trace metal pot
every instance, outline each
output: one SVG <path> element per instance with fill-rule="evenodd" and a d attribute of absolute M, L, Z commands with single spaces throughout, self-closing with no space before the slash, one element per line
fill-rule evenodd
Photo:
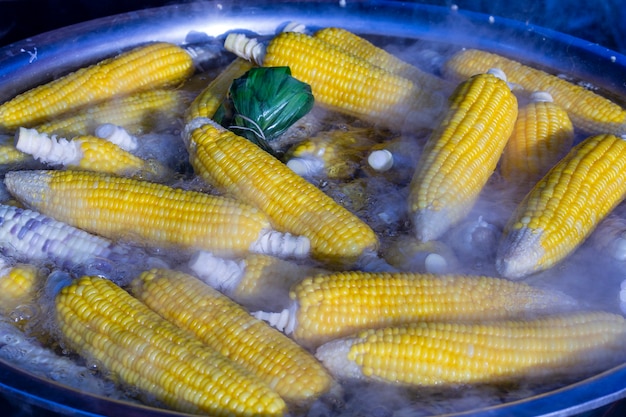
<path fill-rule="evenodd" d="M 0 49 L 0 102 L 18 93 L 76 68 L 114 54 L 140 43 L 157 40 L 179 43 L 218 37 L 232 29 L 246 29 L 265 35 L 273 34 L 277 27 L 289 21 L 297 21 L 312 27 L 339 26 L 361 34 L 432 42 L 453 47 L 475 47 L 500 53 L 589 82 L 622 103 L 626 97 L 626 56 L 585 41 L 550 30 L 510 20 L 447 8 L 392 1 L 345 2 L 275 2 L 250 5 L 241 0 L 223 3 L 210 1 L 150 9 L 94 20 L 36 36 Z M 107 415 L 146 416 L 176 416 L 181 414 L 86 394 L 25 372 L 0 359 L 0 392 L 17 404 L 27 404 L 54 414 L 81 416 Z M 565 387 L 515 401 L 453 414 L 447 416 L 573 416 L 593 410 L 626 397 L 626 363 L 603 373 Z"/>

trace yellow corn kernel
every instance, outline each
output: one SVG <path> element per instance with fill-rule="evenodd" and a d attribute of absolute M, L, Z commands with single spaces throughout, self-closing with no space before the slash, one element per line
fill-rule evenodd
<path fill-rule="evenodd" d="M 467 324 L 440 322 L 426 323 L 412 323 L 397 327 L 364 331 L 353 337 L 330 342 L 317 350 L 316 355 L 337 378 L 365 379 L 420 386 L 439 386 L 445 384 L 489 383 L 518 381 L 528 377 L 544 378 L 548 375 L 559 375 L 590 370 L 599 370 L 618 363 L 623 359 L 623 345 L 626 340 L 626 320 L 620 315 L 593 311 L 572 313 L 525 321 L 504 321 L 487 324 Z"/>
<path fill-rule="evenodd" d="M 10 312 L 20 305 L 26 303 L 32 302 L 39 288 L 40 275 L 37 267 L 29 264 L 22 264 L 8 265 L 3 259 L 0 263 L 0 313 L 5 314 Z"/>
<path fill-rule="evenodd" d="M 212 287 L 218 290 L 249 309 L 258 309 L 262 308 L 275 311 L 287 308 L 290 302 L 289 293 L 292 286 L 306 277 L 329 272 L 323 269 L 300 264 L 271 256 L 259 254 L 251 254 L 239 260 L 221 258 L 204 251 L 200 251 L 191 258 L 189 265 L 194 274 Z"/>
<path fill-rule="evenodd" d="M 200 117 L 213 118 L 218 108 L 226 98 L 230 89 L 232 82 L 236 79 L 241 77 L 254 66 L 251 62 L 241 58 L 236 58 L 219 74 L 213 79 L 210 83 L 194 100 L 188 109 L 185 116 L 187 124 L 195 118 Z"/>
<path fill-rule="evenodd" d="M 155 183 L 92 172 L 64 170 L 60 171 L 13 171 L 6 174 L 5 182 L 11 193 L 26 205 L 57 220 L 110 239 L 124 239 L 150 246 L 178 248 L 188 250 L 208 250 L 227 255 L 246 253 L 250 251 L 263 251 L 264 247 L 256 246 L 264 243 L 268 233 L 272 233 L 267 217 L 257 209 L 233 199 L 174 188 Z"/>
<path fill-rule="evenodd" d="M 572 300 L 564 295 L 493 277 L 399 273 L 340 272 L 308 278 L 292 287 L 291 298 L 295 301 L 291 307 L 275 316 L 256 313 L 259 318 L 266 319 L 273 325 L 278 322 L 285 324 L 284 330 L 288 333 L 292 332 L 296 341 L 308 347 L 317 346 L 334 338 L 346 336 L 363 329 L 376 328 L 414 321 L 453 321 L 491 320 L 517 317 L 572 306 Z"/>
<path fill-rule="evenodd" d="M 37 165 L 32 156 L 19 150 L 16 148 L 14 138 L 8 135 L 0 135 L 0 170 L 2 172 L 13 169 L 23 169 Z"/>
<path fill-rule="evenodd" d="M 273 389 L 288 403 L 301 404 L 308 403 L 330 389 L 333 380 L 321 365 L 313 356 L 282 333 L 250 315 L 246 310 L 224 295 L 193 276 L 172 270 L 156 269 L 143 273 L 131 283 L 132 293 L 163 317 L 177 326 L 191 332 L 206 344 L 238 364 Z"/>
<path fill-rule="evenodd" d="M 20 126 L 31 127 L 48 119 L 77 109 L 86 105 L 92 105 L 116 96 L 152 89 L 178 85 L 187 79 L 194 71 L 193 59 L 183 48 L 169 43 L 157 42 L 135 48 L 118 56 L 104 60 L 97 64 L 82 69 L 58 79 L 31 89 L 0 105 L 0 130 L 13 130 Z"/>
<path fill-rule="evenodd" d="M 499 55 L 479 50 L 470 49 L 459 52 L 446 62 L 445 69 L 448 77 L 466 78 L 478 73 L 482 73 L 490 68 L 497 67 L 503 70 L 511 83 L 517 84 L 529 91 L 545 91 L 552 95 L 556 104 L 562 107 L 567 111 L 574 126 L 592 134 L 612 133 L 618 136 L 626 134 L 626 110 L 617 104 L 579 85 L 574 84 L 564 79 Z"/>
<path fill-rule="evenodd" d="M 430 91 L 405 78 L 401 77 L 312 36 L 295 32 L 282 32 L 272 39 L 266 47 L 253 39 L 249 39 L 241 34 L 229 34 L 225 41 L 225 48 L 240 56 L 264 66 L 288 66 L 295 78 L 310 85 L 316 102 L 330 109 L 394 129 L 431 127 L 444 102 Z"/>
<path fill-rule="evenodd" d="M 564 259 L 580 245 L 604 217 L 626 197 L 626 141 L 613 135 L 596 135 L 588 138 L 575 147 L 552 169 L 538 182 L 518 206 L 505 228 L 504 236 L 499 245 L 496 261 L 496 267 L 502 276 L 515 279 L 549 268 Z"/>
<path fill-rule="evenodd" d="M 410 186 L 409 207 L 416 237 L 421 241 L 435 240 L 468 214 L 477 199 L 479 194 L 494 170 L 513 128 L 517 115 L 517 100 L 504 80 L 490 73 L 477 75 L 460 84 L 451 97 L 450 107 L 439 127 L 434 132 L 425 146 Z"/>
<path fill-rule="evenodd" d="M 565 110 L 554 102 L 550 94 L 543 92 L 538 92 L 531 95 L 531 102 L 520 108 L 513 132 L 503 152 L 500 163 L 500 171 L 505 179 L 521 183 L 529 182 L 533 184 L 544 175 L 568 152 L 572 145 L 574 137 L 574 129 L 570 119 Z"/>
<path fill-rule="evenodd" d="M 298 174 L 306 178 L 321 177 L 332 179 L 344 179 L 351 178 L 359 167 L 366 151 L 373 146 L 375 142 L 369 135 L 370 129 L 351 129 L 347 130 L 336 130 L 319 132 L 315 136 L 298 143 L 288 150 L 285 156 L 287 166 Z"/>
<path fill-rule="evenodd" d="M 204 180 L 240 200 L 258 208 L 270 218 L 273 227 L 277 230 L 308 238 L 311 245 L 311 255 L 323 261 L 342 263 L 353 263 L 365 252 L 377 250 L 378 240 L 371 228 L 352 213 L 337 203 L 315 186 L 296 174 L 280 161 L 248 140 L 233 133 L 207 119 L 198 127 L 187 127 L 188 134 L 185 138 L 191 164 L 198 175 Z"/>
<path fill-rule="evenodd" d="M 92 134 L 98 126 L 105 124 L 111 124 L 122 127 L 133 134 L 141 134 L 172 125 L 177 118 L 181 116 L 188 101 L 187 97 L 181 90 L 167 89 L 155 89 L 157 90 L 144 91 L 126 96 L 112 98 L 97 105 L 87 107 L 69 115 L 45 122 L 36 126 L 38 132 L 58 135 L 62 137 L 71 137 Z"/>
<path fill-rule="evenodd" d="M 115 378 L 153 396 L 176 410 L 194 413 L 205 413 L 218 416 L 282 416 L 285 410 L 285 402 L 266 385 L 234 363 L 186 332 L 161 317 L 144 304 L 110 281 L 100 277 L 85 276 L 63 287 L 55 297 L 56 319 L 64 340 L 71 348 L 90 361 L 95 361 Z"/>
<path fill-rule="evenodd" d="M 447 89 L 452 89 L 450 83 L 432 74 L 423 71 L 415 66 L 408 63 L 381 48 L 376 46 L 364 38 L 344 29 L 336 27 L 327 27 L 316 31 L 313 36 L 326 42 L 340 49 L 345 53 L 351 54 L 371 63 L 390 72 L 411 80 L 426 89 L 437 91 Z"/>

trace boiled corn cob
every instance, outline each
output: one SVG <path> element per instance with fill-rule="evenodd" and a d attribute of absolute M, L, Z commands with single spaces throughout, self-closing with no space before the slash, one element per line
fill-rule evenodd
<path fill-rule="evenodd" d="M 575 127 L 591 134 L 598 134 L 611 133 L 617 136 L 626 134 L 626 110 L 617 104 L 579 85 L 574 84 L 564 79 L 499 55 L 475 49 L 469 49 L 458 52 L 445 63 L 445 70 L 448 77 L 460 78 L 464 79 L 478 73 L 482 73 L 490 68 L 497 67 L 505 72 L 510 82 L 517 84 L 529 91 L 545 91 L 552 95 L 555 103 L 566 110 Z"/>
<path fill-rule="evenodd" d="M 5 172 L 14 169 L 22 169 L 33 168 L 38 164 L 31 155 L 30 155 L 18 150 L 15 145 L 13 136 L 5 135 L 0 135 L 0 172 Z"/>
<path fill-rule="evenodd" d="M 227 97 L 231 85 L 234 80 L 244 75 L 247 71 L 253 67 L 252 63 L 242 58 L 235 58 L 223 71 L 218 74 L 200 94 L 196 97 L 187 110 L 185 117 L 187 123 L 198 117 L 214 118 L 217 110 Z"/>
<path fill-rule="evenodd" d="M 218 416 L 281 416 L 285 410 L 285 402 L 266 385 L 215 350 L 208 347 L 199 340 L 161 317 L 144 304 L 110 281 L 99 277 L 84 276 L 72 282 L 56 284 L 62 286 L 55 298 L 56 321 L 66 345 L 90 361 L 96 361 L 107 372 L 124 384 L 135 387 L 177 410 L 194 413 L 205 413 Z"/>
<path fill-rule="evenodd" d="M 277 392 L 287 403 L 302 404 L 308 403 L 330 389 L 333 382 L 332 378 L 313 356 L 286 336 L 249 314 L 246 310 L 224 295 L 191 275 L 171 270 L 161 269 L 153 269 L 142 274 L 131 283 L 132 293 L 163 317 L 177 326 L 191 332 L 206 344 L 241 366 Z"/>
<path fill-rule="evenodd" d="M 332 179 L 347 179 L 353 177 L 366 151 L 376 143 L 370 138 L 368 129 L 350 129 L 348 130 L 336 130 L 320 132 L 316 135 L 301 142 L 289 149 L 284 158 L 288 167 L 298 174 L 306 178 L 322 177 Z"/>
<path fill-rule="evenodd" d="M 422 154 L 410 186 L 409 206 L 415 234 L 418 239 L 424 241 L 437 239 L 453 225 L 464 218 L 477 200 L 479 194 L 494 170 L 513 128 L 517 115 L 517 100 L 504 80 L 491 73 L 477 75 L 460 84 L 451 97 L 450 107 L 439 127 L 431 136 Z"/>
<path fill-rule="evenodd" d="M 337 378 L 376 380 L 399 384 L 426 386 L 439 386 L 447 384 L 488 383 L 517 381 L 530 377 L 543 378 L 547 376 L 571 373 L 573 369 L 597 370 L 615 364 L 624 359 L 623 345 L 626 340 L 626 322 L 622 316 L 603 312 L 578 312 L 525 321 L 504 321 L 487 324 L 464 324 L 444 322 L 427 323 L 423 322 L 375 330 L 368 330 L 349 338 L 332 341 L 318 348 L 316 355 Z"/>
<path fill-rule="evenodd" d="M 260 209 L 270 218 L 274 228 L 308 238 L 311 245 L 311 255 L 320 260 L 339 263 L 354 263 L 364 252 L 377 250 L 378 240 L 372 229 L 353 214 L 333 200 L 312 184 L 296 174 L 281 162 L 251 142 L 221 127 L 209 119 L 204 119 L 197 126 L 192 122 L 186 129 L 185 142 L 189 152 L 191 164 L 198 175 L 204 180 L 236 198 Z"/>
<path fill-rule="evenodd" d="M 78 110 L 77 112 L 36 125 L 37 132 L 53 134 L 63 137 L 71 137 L 92 134 L 99 125 L 110 123 L 124 128 L 133 134 L 140 134 L 173 125 L 174 121 L 183 114 L 183 110 L 189 101 L 185 93 L 180 90 L 170 89 L 157 89 L 148 91 L 144 91 L 126 96 L 116 97 L 97 105 Z"/>
<path fill-rule="evenodd" d="M 16 137 L 16 148 L 21 151 L 32 156 L 39 161 L 52 165 L 58 165 L 72 169 L 86 170 L 141 178 L 156 181 L 164 181 L 172 176 L 173 172 L 156 160 L 144 160 L 123 149 L 111 141 L 95 136 L 87 135 L 74 137 L 70 140 L 63 138 L 51 137 L 34 129 L 19 128 Z"/>
<path fill-rule="evenodd" d="M 185 250 L 208 250 L 223 254 L 241 254 L 249 251 L 276 254 L 284 256 L 302 255 L 308 253 L 308 241 L 303 238 L 279 233 L 271 230 L 267 217 L 255 208 L 232 199 L 169 187 L 165 185 L 93 172 L 64 170 L 66 171 L 12 171 L 6 175 L 5 182 L 11 193 L 26 205 L 58 220 L 110 239 L 127 239 L 142 245 L 179 248 Z"/>
<path fill-rule="evenodd" d="M 340 49 L 322 40 L 302 33 L 292 32 L 282 32 L 273 38 L 267 46 L 242 34 L 229 34 L 225 41 L 225 48 L 239 56 L 264 66 L 288 66 L 295 78 L 310 85 L 316 102 L 330 109 L 394 129 L 405 128 L 412 129 L 432 126 L 434 119 L 443 105 L 443 101 L 421 86 Z"/>
<path fill-rule="evenodd" d="M 588 138 L 575 147 L 552 169 L 535 186 L 518 206 L 505 228 L 504 236 L 499 245 L 496 261 L 496 267 L 502 276 L 515 279 L 549 268 L 562 260 L 578 247 L 609 212 L 626 197 L 626 141 L 612 135 L 596 135 Z"/>
<path fill-rule="evenodd" d="M 503 152 L 500 163 L 500 172 L 505 179 L 510 181 L 535 183 L 540 178 L 569 151 L 573 143 L 574 135 L 574 129 L 570 119 L 565 110 L 554 103 L 551 94 L 544 92 L 536 92 L 531 95 L 531 102 L 520 108 L 513 132 Z"/>
<path fill-rule="evenodd" d="M 6 315 L 21 304 L 32 302 L 39 287 L 40 272 L 36 266 L 28 264 L 17 264 L 11 265 L 4 259 L 0 259 L 0 314 Z"/>
<path fill-rule="evenodd" d="M 104 60 L 97 64 L 84 68 L 58 79 L 31 89 L 0 105 L 0 130 L 11 131 L 19 127 L 30 127 L 59 115 L 118 96 L 151 89 L 178 85 L 187 79 L 194 71 L 194 65 L 191 56 L 182 48 L 173 44 L 161 42 L 141 46 L 115 57 Z"/>
<path fill-rule="evenodd" d="M 239 260 L 218 257 L 208 252 L 199 251 L 190 259 L 189 266 L 195 275 L 212 287 L 218 290 L 249 309 L 265 308 L 271 311 L 277 311 L 288 307 L 290 302 L 289 293 L 291 287 L 306 277 L 329 272 L 325 269 L 303 265 L 271 256 L 259 254 L 251 254 Z"/>
<path fill-rule="evenodd" d="M 296 341 L 308 347 L 317 346 L 334 338 L 345 336 L 364 329 L 417 321 L 457 320 L 461 321 L 488 320 L 516 317 L 572 306 L 572 300 L 564 295 L 497 278 L 456 275 L 445 275 L 394 273 L 341 272 L 304 279 L 292 288 L 291 296 L 293 303 L 288 309 L 278 313 L 257 312 L 257 317 L 267 320 L 294 337 Z"/>

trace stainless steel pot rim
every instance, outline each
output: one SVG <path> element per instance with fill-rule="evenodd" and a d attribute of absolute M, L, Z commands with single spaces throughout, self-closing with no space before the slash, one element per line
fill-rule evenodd
<path fill-rule="evenodd" d="M 517 57 L 583 79 L 618 96 L 626 97 L 626 56 L 598 45 L 551 30 L 516 21 L 448 8 L 395 1 L 342 2 L 273 2 L 250 5 L 237 1 L 224 3 L 210 1 L 149 9 L 86 22 L 43 34 L 0 48 L 0 103 L 24 90 L 63 73 L 141 43 L 158 40 L 182 44 L 198 39 L 219 38 L 232 29 L 247 29 L 259 34 L 269 35 L 288 21 L 297 21 L 312 27 L 337 25 L 362 34 L 401 37 L 448 43 L 458 47 L 477 47 Z M 0 391 L 15 399 L 59 413 L 79 416 L 116 415 L 151 416 L 180 416 L 184 414 L 113 400 L 78 391 L 30 374 L 0 359 Z M 445 415 L 446 417 L 529 416 L 569 416 L 589 411 L 626 397 L 626 363 L 593 377 L 563 388 L 517 401 L 465 412 Z"/>

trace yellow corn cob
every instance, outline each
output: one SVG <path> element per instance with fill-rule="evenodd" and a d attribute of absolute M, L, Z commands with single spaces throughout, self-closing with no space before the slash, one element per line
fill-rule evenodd
<path fill-rule="evenodd" d="M 290 301 L 289 292 L 291 287 L 306 277 L 329 272 L 321 268 L 303 265 L 271 256 L 259 254 L 251 254 L 239 260 L 221 258 L 204 251 L 199 251 L 190 260 L 189 265 L 194 274 L 212 287 L 218 290 L 249 309 L 258 309 L 262 308 L 275 311 L 287 308 Z"/>
<path fill-rule="evenodd" d="M 34 129 L 19 128 L 17 136 L 16 148 L 47 164 L 60 165 L 73 169 L 79 169 L 128 176 L 134 176 L 156 181 L 161 181 L 171 177 L 173 172 L 155 160 L 149 161 L 138 157 L 107 140 L 91 135 L 78 136 L 69 141 L 63 138 L 49 137 L 45 134 L 40 134 Z"/>
<path fill-rule="evenodd" d="M 144 304 L 110 281 L 103 278 L 85 276 L 62 288 L 55 298 L 56 317 L 62 336 L 71 348 L 91 361 L 95 361 L 114 377 L 125 384 L 146 392 L 171 407 L 181 411 L 196 413 L 202 412 L 218 416 L 281 416 L 285 410 L 285 403 L 276 393 L 242 368 L 184 331 L 162 318 Z"/>
<path fill-rule="evenodd" d="M 421 86 L 405 78 L 401 77 L 312 36 L 295 32 L 282 32 L 272 39 L 266 47 L 253 39 L 249 39 L 241 34 L 229 34 L 225 41 L 225 48 L 240 56 L 264 66 L 288 66 L 294 77 L 310 85 L 316 102 L 334 110 L 394 129 L 430 127 L 444 102 Z"/>
<path fill-rule="evenodd" d="M 34 88 L 16 97 L 0 106 L 0 130 L 12 130 L 20 126 L 29 127 L 51 118 L 87 105 L 95 104 L 113 97 L 150 89 L 178 85 L 188 78 L 194 71 L 194 65 L 191 56 L 182 48 L 169 43 L 159 42 L 138 47 L 116 57 L 110 58 L 43 85 Z"/>
<path fill-rule="evenodd" d="M 496 267 L 502 276 L 514 279 L 549 268 L 562 260 L 579 246 L 609 212 L 626 197 L 626 141 L 613 135 L 596 135 L 588 138 L 577 146 L 539 181 L 519 205 L 505 228 L 504 236 L 499 246 L 496 261 Z"/>
<path fill-rule="evenodd" d="M 344 179 L 351 178 L 359 166 L 366 151 L 375 144 L 374 140 L 367 135 L 371 131 L 367 129 L 349 129 L 348 131 L 336 130 L 320 132 L 316 135 L 299 143 L 288 150 L 285 156 L 287 166 L 300 175 L 307 178 L 320 176 L 331 179 Z"/>
<path fill-rule="evenodd" d="M 245 309 L 221 293 L 194 277 L 177 271 L 162 269 L 153 269 L 142 274 L 131 283 L 132 293 L 164 318 L 181 328 L 191 332 L 206 344 L 241 366 L 277 392 L 287 403 L 300 404 L 307 403 L 329 390 L 333 381 L 331 377 L 313 356 L 282 333 L 250 315 Z"/>
<path fill-rule="evenodd" d="M 26 264 L 17 264 L 9 266 L 3 259 L 0 263 L 0 312 L 6 314 L 14 309 L 21 304 L 32 302 L 39 287 L 39 271 L 34 265 Z"/>
<path fill-rule="evenodd" d="M 253 63 L 241 58 L 236 58 L 219 74 L 210 83 L 194 100 L 186 112 L 186 123 L 191 122 L 194 118 L 199 117 L 213 118 L 218 108 L 226 98 L 232 83 L 236 79 L 242 76 L 253 67 Z"/>
<path fill-rule="evenodd" d="M 378 239 L 370 227 L 349 211 L 337 203 L 312 184 L 296 174 L 284 164 L 248 140 L 233 133 L 214 123 L 206 118 L 198 128 L 188 126 L 185 141 L 190 157 L 190 161 L 196 173 L 204 180 L 238 199 L 254 206 L 266 213 L 275 229 L 308 238 L 311 244 L 311 255 L 318 259 L 329 262 L 348 263 L 355 262 L 364 252 L 377 250 Z"/>
<path fill-rule="evenodd" d="M 612 133 L 618 136 L 626 134 L 626 110 L 609 100 L 579 85 L 574 84 L 564 79 L 498 55 L 479 50 L 470 49 L 459 52 L 446 62 L 445 69 L 448 77 L 466 78 L 494 67 L 502 69 L 507 75 L 509 81 L 520 86 L 529 91 L 545 91 L 551 94 L 556 104 L 562 107 L 567 111 L 574 126 L 592 134 Z"/>
<path fill-rule="evenodd" d="M 424 386 L 455 384 L 508 382 L 530 377 L 544 378 L 550 375 L 559 375 L 571 373 L 573 369 L 584 372 L 590 369 L 597 370 L 617 363 L 624 358 L 623 346 L 626 339 L 626 321 L 619 315 L 602 312 L 579 312 L 525 321 L 505 321 L 488 324 L 466 324 L 439 322 L 433 323 L 413 323 L 398 327 L 364 331 L 353 337 L 330 342 L 317 350 L 316 355 L 330 370 L 338 378 L 370 379 L 394 383 Z"/>
<path fill-rule="evenodd" d="M 538 92 L 531 95 L 531 102 L 519 109 L 518 116 L 513 132 L 503 152 L 500 163 L 500 169 L 504 178 L 510 181 L 534 183 L 539 179 L 567 153 L 572 145 L 574 137 L 574 129 L 566 110 L 554 103 L 550 94 L 543 92 Z"/>
<path fill-rule="evenodd" d="M 367 40 L 351 32 L 341 28 L 333 27 L 328 27 L 316 31 L 313 36 L 326 42 L 340 49 L 345 53 L 352 54 L 358 57 L 390 72 L 409 79 L 421 86 L 428 91 L 438 91 L 446 89 L 452 89 L 450 83 L 432 74 L 425 72 L 390 53 L 376 46 Z"/>
<path fill-rule="evenodd" d="M 460 84 L 451 97 L 451 106 L 437 130 L 433 133 L 425 147 L 410 186 L 409 211 L 412 217 L 415 234 L 418 239 L 424 241 L 437 239 L 453 225 L 463 219 L 471 209 L 483 187 L 494 170 L 513 128 L 517 115 L 517 101 L 505 81 L 490 73 L 477 75 Z"/>
<path fill-rule="evenodd" d="M 290 309 L 274 315 L 262 312 L 256 313 L 257 317 L 268 320 L 272 325 L 278 323 L 300 343 L 306 346 L 316 346 L 338 337 L 346 336 L 363 329 L 387 326 L 414 321 L 473 320 L 491 320 L 516 317 L 572 306 L 572 300 L 564 295 L 493 277 L 479 277 L 459 275 L 444 275 L 396 273 L 341 272 L 304 279 L 292 288 L 291 297 L 294 301 Z"/>
<path fill-rule="evenodd" d="M 5 135 L 0 135 L 0 167 L 2 167 L 1 171 L 4 171 L 12 169 L 23 169 L 37 164 L 31 155 L 18 150 L 15 146 L 15 142 L 13 136 Z"/>
<path fill-rule="evenodd" d="M 178 117 L 182 115 L 184 107 L 188 101 L 185 95 L 181 90 L 167 89 L 157 89 L 110 99 L 100 104 L 82 109 L 70 115 L 43 123 L 36 126 L 38 132 L 58 135 L 62 137 L 72 137 L 82 135 L 92 134 L 99 125 L 110 123 L 124 128 L 133 134 L 141 134 L 172 123 Z"/>
<path fill-rule="evenodd" d="M 273 236 L 286 237 L 272 232 L 267 217 L 255 208 L 232 199 L 169 187 L 164 185 L 92 172 L 66 170 L 62 171 L 13 171 L 6 174 L 5 182 L 11 193 L 26 205 L 63 222 L 110 239 L 126 239 L 150 246 L 182 248 L 188 250 L 202 249 L 224 254 L 241 254 L 250 251 L 263 251 L 267 239 Z M 269 250 L 285 248 L 270 245 Z M 296 250 L 301 249 L 297 247 L 301 240 L 296 240 Z"/>

